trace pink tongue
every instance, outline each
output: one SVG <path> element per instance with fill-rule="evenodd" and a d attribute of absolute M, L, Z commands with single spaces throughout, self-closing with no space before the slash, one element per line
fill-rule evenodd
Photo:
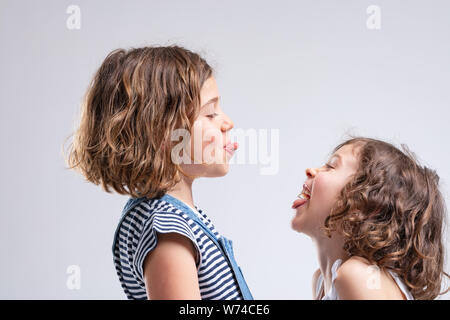
<path fill-rule="evenodd" d="M 292 209 L 293 207 L 294 209 L 303 204 L 308 200 L 306 199 L 298 199 L 294 201 L 292 205 Z"/>

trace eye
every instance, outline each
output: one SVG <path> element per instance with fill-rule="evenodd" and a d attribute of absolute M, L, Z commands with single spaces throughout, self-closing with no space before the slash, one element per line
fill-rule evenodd
<path fill-rule="evenodd" d="M 327 163 L 325 164 L 326 168 L 330 169 L 334 169 L 334 167 Z"/>
<path fill-rule="evenodd" d="M 218 114 L 219 113 L 215 113 L 211 114 L 205 116 L 211 119 L 215 118 Z"/>

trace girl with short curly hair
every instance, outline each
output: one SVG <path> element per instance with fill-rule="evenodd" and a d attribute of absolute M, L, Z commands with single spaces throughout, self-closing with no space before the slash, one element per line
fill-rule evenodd
<path fill-rule="evenodd" d="M 83 103 L 81 120 L 69 151 L 68 160 L 69 166 L 80 171 L 89 182 L 102 185 L 107 192 L 113 190 L 130 198 L 124 207 L 117 227 L 112 246 L 114 266 L 123 289 L 129 299 L 253 299 L 241 271 L 235 260 L 231 242 L 219 233 L 205 212 L 194 204 L 192 186 L 194 180 L 201 177 L 218 177 L 227 174 L 230 160 L 238 144 L 230 141 L 229 132 L 233 127 L 233 122 L 223 111 L 220 105 L 219 93 L 212 69 L 200 55 L 180 46 L 150 47 L 114 50 L 107 56 L 94 76 Z"/>
<path fill-rule="evenodd" d="M 419 164 L 415 157 L 404 145 L 404 152 L 389 143 L 369 138 L 357 137 L 348 140 L 336 147 L 328 162 L 320 168 L 307 168 L 306 173 L 307 178 L 303 186 L 303 190 L 292 206 L 297 213 L 292 221 L 292 228 L 311 237 L 317 248 L 320 268 L 313 274 L 313 298 L 320 299 L 434 299 L 441 294 L 443 278 L 449 276 L 444 270 L 443 230 L 446 219 L 446 208 L 439 186 L 439 178 L 435 171 Z"/>

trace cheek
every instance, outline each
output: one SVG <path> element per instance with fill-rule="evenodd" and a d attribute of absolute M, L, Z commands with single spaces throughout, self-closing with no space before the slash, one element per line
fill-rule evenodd
<path fill-rule="evenodd" d="M 190 133 L 190 146 L 189 150 L 191 154 L 191 157 L 195 155 L 197 157 L 204 156 L 205 148 L 208 152 L 208 154 L 214 154 L 214 149 L 220 145 L 222 138 L 220 133 L 220 129 L 218 132 L 216 129 L 207 119 L 202 118 L 195 121 L 193 127 L 192 131 Z"/>
<path fill-rule="evenodd" d="M 207 146 L 212 144 L 217 145 L 221 145 L 222 141 L 222 133 L 220 129 L 216 127 L 215 123 L 214 123 L 207 119 L 200 119 L 202 120 L 197 120 L 196 124 L 192 138 L 196 140 L 202 141 L 202 147 L 204 148 Z"/>
<path fill-rule="evenodd" d="M 194 124 L 193 129 L 190 134 L 190 148 L 187 149 L 190 151 L 190 157 L 194 164 L 186 167 L 185 171 L 196 177 L 218 177 L 226 175 L 229 169 L 227 158 L 226 159 L 227 154 L 223 147 L 224 142 L 221 129 L 217 129 L 215 124 L 207 119 L 202 118 L 197 120 Z"/>
<path fill-rule="evenodd" d="M 324 174 L 316 176 L 313 187 L 313 197 L 311 202 L 320 214 L 326 217 L 330 212 L 337 199 L 338 196 L 341 189 L 341 184 L 335 179 L 329 175 Z"/>

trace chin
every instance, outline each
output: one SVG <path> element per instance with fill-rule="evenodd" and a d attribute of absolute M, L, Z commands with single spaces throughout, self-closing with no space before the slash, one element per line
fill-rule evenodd
<path fill-rule="evenodd" d="M 307 223 L 304 219 L 301 219 L 301 217 L 296 216 L 295 215 L 291 221 L 291 227 L 293 230 L 306 235 L 309 235 Z"/>
<path fill-rule="evenodd" d="M 301 223 L 300 223 L 294 218 L 293 220 L 292 218 L 291 224 L 291 228 L 295 231 L 300 232 L 298 233 L 302 233 L 302 228 Z"/>
<path fill-rule="evenodd" d="M 229 165 L 227 164 L 215 164 L 211 165 L 208 165 L 204 176 L 209 177 L 222 177 L 226 175 L 228 173 L 229 169 Z"/>

